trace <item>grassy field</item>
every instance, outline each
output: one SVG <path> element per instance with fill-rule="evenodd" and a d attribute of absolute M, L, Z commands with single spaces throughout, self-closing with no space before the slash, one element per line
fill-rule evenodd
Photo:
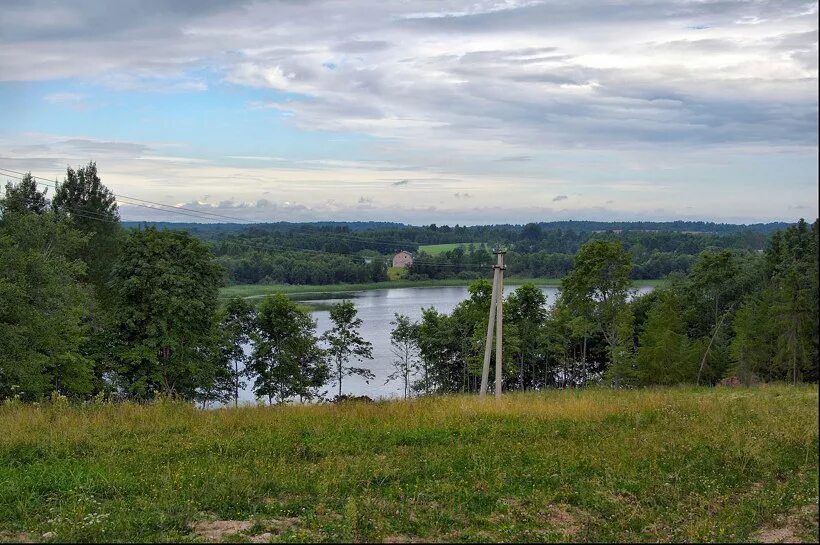
<path fill-rule="evenodd" d="M 818 464 L 818 387 L 769 386 L 755 389 L 701 388 L 632 391 L 590 390 L 506 395 L 501 401 L 468 396 L 430 398 L 404 402 L 355 403 L 306 407 L 252 407 L 206 411 L 175 403 L 71 406 L 60 402 L 38 406 L 0 405 L 0 536 L 6 540 L 65 541 L 206 541 L 210 540 L 285 541 L 730 541 L 790 539 L 817 540 Z"/>
<path fill-rule="evenodd" d="M 458 247 L 462 247 L 466 250 L 470 243 L 469 241 L 464 243 L 452 243 L 428 245 L 420 245 L 419 250 L 431 255 L 437 255 L 454 249 Z M 480 247 L 482 243 L 480 242 L 473 243 L 476 247 Z M 487 248 L 491 248 L 490 243 Z"/>
<path fill-rule="evenodd" d="M 441 280 L 401 280 L 356 284 L 308 285 L 266 284 L 248 284 L 228 286 L 220 289 L 220 298 L 226 299 L 231 297 L 260 298 L 272 293 L 285 293 L 293 300 L 304 300 L 328 298 L 335 296 L 340 297 L 351 297 L 353 292 L 369 290 L 413 287 L 417 288 L 459 286 L 468 286 L 473 280 L 457 279 L 443 279 Z M 541 286 L 560 286 L 560 279 L 548 278 L 529 279 L 525 278 L 504 278 L 505 285 L 518 285 L 528 282 Z M 654 287 L 661 284 L 664 280 L 641 280 L 633 282 L 636 287 L 650 286 Z"/>

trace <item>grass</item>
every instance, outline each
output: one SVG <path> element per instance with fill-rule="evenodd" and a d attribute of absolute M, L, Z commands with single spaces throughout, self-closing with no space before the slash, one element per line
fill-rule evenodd
<path fill-rule="evenodd" d="M 269 284 L 245 284 L 228 286 L 220 289 L 220 298 L 225 299 L 232 297 L 255 298 L 260 298 L 273 293 L 285 293 L 293 300 L 305 300 L 331 298 L 336 294 L 339 298 L 355 296 L 353 292 L 380 289 L 403 288 L 418 288 L 458 286 L 467 286 L 474 280 L 460 279 L 442 279 L 440 280 L 394 280 L 379 282 L 352 284 L 311 285 Z M 512 278 L 504 278 L 505 285 L 518 285 L 528 282 L 541 286 L 560 286 L 560 279 L 554 278 Z M 634 282 L 635 287 L 654 286 L 662 284 L 664 280 L 640 280 Z"/>
<path fill-rule="evenodd" d="M 10 539 L 73 541 L 201 541 L 209 528 L 213 538 L 285 541 L 746 541 L 777 533 L 817 541 L 818 463 L 818 390 L 816 385 L 729 389 L 684 388 L 634 391 L 589 390 L 507 395 L 500 401 L 469 396 L 427 398 L 405 402 L 353 403 L 321 406 L 253 407 L 204 411 L 176 403 L 71 406 L 65 403 L 0 406 L 0 536 Z"/>
<path fill-rule="evenodd" d="M 464 242 L 462 243 L 451 243 L 428 245 L 420 245 L 419 250 L 431 255 L 437 255 L 454 249 L 461 246 L 466 251 L 470 243 L 471 242 Z M 481 242 L 474 242 L 475 247 L 480 248 L 482 244 Z M 489 250 L 492 246 L 488 243 L 487 247 L 489 252 Z"/>

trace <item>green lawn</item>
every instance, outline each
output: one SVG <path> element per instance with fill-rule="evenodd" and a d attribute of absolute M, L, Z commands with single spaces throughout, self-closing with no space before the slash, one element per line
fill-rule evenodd
<path fill-rule="evenodd" d="M 437 255 L 454 249 L 458 247 L 463 247 L 465 252 L 470 243 L 469 241 L 464 243 L 452 243 L 428 245 L 420 245 L 419 250 L 431 255 Z M 477 247 L 481 246 L 482 242 L 474 242 L 473 244 Z M 491 249 L 491 245 L 487 244 L 488 250 Z"/>
<path fill-rule="evenodd" d="M 328 298 L 335 295 L 341 297 L 350 296 L 357 291 L 392 288 L 466 286 L 470 284 L 473 280 L 457 279 L 445 279 L 441 280 L 401 280 L 356 284 L 306 285 L 271 284 L 248 284 L 227 286 L 220 290 L 220 298 L 240 297 L 247 298 L 260 298 L 272 293 L 284 293 L 294 300 L 304 300 Z M 540 278 L 536 279 L 520 278 L 505 278 L 505 285 L 518 285 L 528 282 L 541 286 L 560 286 L 560 279 L 552 278 Z M 635 287 L 654 286 L 662 284 L 664 280 L 641 280 L 634 282 Z"/>
<path fill-rule="evenodd" d="M 0 539 L 46 541 L 205 541 L 209 539 L 269 541 L 616 541 L 733 541 L 787 539 L 817 540 L 818 464 L 818 390 L 816 386 L 743 388 L 692 388 L 619 391 L 597 389 L 506 395 L 503 399 L 451 396 L 400 402 L 358 403 L 304 407 L 252 407 L 206 411 L 175 403 L 71 406 L 61 402 L 37 406 L 9 404 L 0 407 Z"/>

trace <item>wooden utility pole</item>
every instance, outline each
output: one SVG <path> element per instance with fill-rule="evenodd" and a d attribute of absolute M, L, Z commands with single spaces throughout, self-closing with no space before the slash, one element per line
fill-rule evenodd
<path fill-rule="evenodd" d="M 496 397 L 501 396 L 502 362 L 503 312 L 503 271 L 505 270 L 504 257 L 506 250 L 497 249 L 493 252 L 497 257 L 497 262 L 494 268 L 493 284 L 486 339 L 480 393 L 481 397 L 487 394 L 490 362 L 492 347 L 494 326 L 497 331 L 496 348 L 496 364 L 495 393 Z"/>

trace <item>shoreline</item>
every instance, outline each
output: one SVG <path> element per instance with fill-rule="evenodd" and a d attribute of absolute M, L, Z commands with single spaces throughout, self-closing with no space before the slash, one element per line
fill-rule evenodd
<path fill-rule="evenodd" d="M 306 301 L 332 298 L 336 295 L 340 298 L 353 297 L 353 293 L 373 290 L 415 288 L 466 287 L 475 279 L 442 279 L 440 280 L 423 280 L 419 281 L 401 280 L 354 284 L 304 285 L 274 284 L 265 285 L 257 284 L 242 284 L 224 287 L 220 289 L 219 300 L 225 300 L 232 297 L 240 297 L 244 299 L 259 299 L 275 293 L 283 293 L 295 301 Z M 527 283 L 531 283 L 541 287 L 560 287 L 561 278 L 505 278 L 505 286 L 517 286 Z M 646 287 L 656 287 L 664 283 L 665 279 L 633 280 L 633 287 L 637 288 Z"/>

